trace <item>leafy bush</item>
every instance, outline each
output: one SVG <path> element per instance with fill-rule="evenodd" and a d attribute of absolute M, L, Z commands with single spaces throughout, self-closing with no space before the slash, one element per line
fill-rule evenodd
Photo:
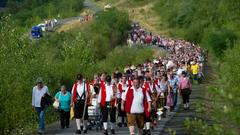
<path fill-rule="evenodd" d="M 210 33 L 209 33 L 208 37 L 206 41 L 208 46 L 212 49 L 214 54 L 218 57 L 219 57 L 223 56 L 223 52 L 228 48 L 230 48 L 231 49 L 237 38 L 237 37 L 233 31 L 224 29 L 219 30 L 215 31 L 214 31 Z"/>
<path fill-rule="evenodd" d="M 224 128 L 224 126 L 222 125 L 216 124 L 212 124 L 214 125 L 209 126 L 208 123 L 200 119 L 193 119 L 195 120 L 186 119 L 184 123 L 184 125 L 185 125 L 187 129 L 190 134 L 199 135 L 237 135 L 237 133 L 233 131 L 231 131 L 231 129 Z"/>
<path fill-rule="evenodd" d="M 107 55 L 112 49 L 126 41 L 127 35 L 128 37 L 128 31 L 130 28 L 130 21 L 127 13 L 119 11 L 115 9 L 113 9 L 107 12 L 100 12 L 100 13 L 95 16 L 97 16 L 95 21 L 86 29 L 83 32 L 86 38 L 93 41 L 94 45 L 94 53 L 98 59 L 102 59 L 106 57 L 106 53 Z"/>

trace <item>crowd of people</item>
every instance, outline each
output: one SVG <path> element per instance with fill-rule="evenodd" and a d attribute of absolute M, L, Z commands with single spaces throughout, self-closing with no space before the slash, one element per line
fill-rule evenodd
<path fill-rule="evenodd" d="M 114 73 L 110 74 L 105 73 L 95 74 L 92 81 L 87 81 L 82 74 L 78 74 L 76 78 L 76 82 L 73 86 L 71 92 L 66 91 L 66 85 L 62 86 L 60 91 L 55 96 L 55 102 L 59 102 L 58 108 L 60 113 L 61 129 L 69 128 L 70 109 L 73 108 L 76 122 L 76 134 L 87 133 L 88 127 L 93 114 L 89 110 L 94 108 L 94 121 L 97 130 L 103 128 L 103 133 L 107 135 L 109 127 L 111 134 L 115 134 L 115 126 L 124 127 L 128 126 L 130 135 L 135 135 L 134 127 L 137 127 L 139 135 L 150 135 L 152 129 L 154 129 L 161 120 L 162 117 L 167 117 L 169 111 L 174 111 L 176 108 L 178 100 L 178 96 L 181 95 L 184 109 L 188 110 L 190 106 L 189 99 L 192 89 L 192 81 L 199 83 L 203 75 L 203 65 L 205 58 L 204 52 L 199 46 L 183 40 L 177 40 L 165 38 L 158 36 L 154 36 L 150 33 L 146 32 L 138 25 L 134 24 L 133 29 L 130 33 L 128 41 L 131 45 L 142 44 L 156 45 L 165 49 L 170 53 L 165 57 L 159 57 L 152 60 L 147 60 L 143 63 L 136 65 L 127 64 L 122 73 L 118 68 Z M 45 93 L 49 93 L 47 87 L 43 83 L 41 78 L 37 80 L 37 85 L 33 89 L 32 106 L 36 109 L 39 114 L 40 120 L 40 133 L 44 131 L 44 109 L 41 105 L 41 98 Z"/>

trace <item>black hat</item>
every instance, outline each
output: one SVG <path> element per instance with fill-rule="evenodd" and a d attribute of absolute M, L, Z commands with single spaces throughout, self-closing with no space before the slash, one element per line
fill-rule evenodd
<path fill-rule="evenodd" d="M 106 82 L 111 82 L 111 76 L 107 75 L 106 78 Z"/>
<path fill-rule="evenodd" d="M 81 74 L 77 74 L 77 80 L 82 80 L 83 79 L 83 75 Z"/>
<path fill-rule="evenodd" d="M 117 75 L 118 78 L 121 78 L 123 76 L 122 73 L 119 72 Z"/>
<path fill-rule="evenodd" d="M 182 76 L 183 74 L 186 75 L 186 72 L 184 71 L 182 71 Z"/>

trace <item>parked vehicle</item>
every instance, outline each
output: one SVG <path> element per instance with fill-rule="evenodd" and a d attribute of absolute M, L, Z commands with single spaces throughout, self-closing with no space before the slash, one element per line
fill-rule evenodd
<path fill-rule="evenodd" d="M 37 25 L 37 26 L 41 28 L 42 32 L 45 32 L 46 30 L 46 24 L 42 23 Z"/>
<path fill-rule="evenodd" d="M 37 26 L 33 26 L 31 30 L 31 34 L 32 38 L 41 38 L 43 36 L 41 27 Z"/>

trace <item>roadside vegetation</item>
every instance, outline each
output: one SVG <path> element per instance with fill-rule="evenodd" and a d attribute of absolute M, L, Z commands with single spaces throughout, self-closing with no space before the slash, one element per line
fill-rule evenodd
<path fill-rule="evenodd" d="M 114 9 L 110 11 L 97 14 L 98 18 L 82 29 L 65 32 L 49 34 L 48 36 L 38 40 L 31 40 L 27 37 L 22 36 L 24 33 L 23 29 L 15 20 L 8 16 L 2 17 L 0 24 L 0 76 L 1 74 L 0 97 L 1 104 L 0 107 L 0 134 L 24 134 L 37 128 L 38 125 L 36 112 L 31 108 L 31 101 L 32 89 L 35 84 L 36 78 L 40 76 L 44 78 L 44 82 L 49 88 L 51 94 L 53 95 L 59 90 L 60 84 L 64 83 L 68 86 L 68 90 L 70 90 L 75 80 L 76 73 L 82 73 L 88 80 L 92 79 L 93 74 L 105 71 L 110 73 L 118 67 L 121 71 L 125 65 L 129 63 L 141 63 L 147 59 L 152 58 L 153 50 L 148 48 L 128 48 L 125 44 L 124 46 L 130 25 L 130 21 L 127 13 Z M 51 106 L 46 111 L 46 121 L 48 124 L 56 121 L 58 116 Z"/>
<path fill-rule="evenodd" d="M 46 20 L 55 18 L 57 19 L 78 16 L 83 9 L 84 8 L 83 3 L 84 0 L 17 0 L 19 1 L 13 0 L 8 0 L 7 8 L 10 10 L 6 11 L 5 15 L 10 13 L 11 14 L 13 19 L 16 23 L 16 25 L 19 25 L 23 27 L 30 27 L 35 24 L 35 25 L 42 22 L 42 23 Z"/>

